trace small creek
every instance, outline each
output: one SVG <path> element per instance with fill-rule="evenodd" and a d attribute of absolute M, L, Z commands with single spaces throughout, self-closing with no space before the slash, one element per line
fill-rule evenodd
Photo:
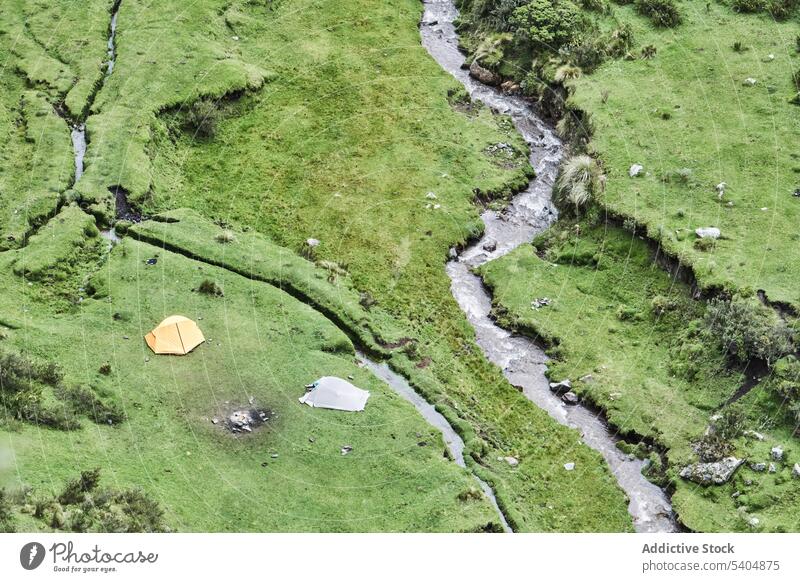
<path fill-rule="evenodd" d="M 87 149 L 86 126 L 85 121 L 70 121 L 65 112 L 61 115 L 70 126 L 71 132 L 71 138 L 74 154 L 74 162 L 75 168 L 73 186 L 79 181 L 84 173 L 85 167 L 84 161 Z M 121 0 L 116 0 L 112 7 L 112 13 L 109 28 L 109 34 L 107 42 L 107 59 L 105 63 L 105 71 L 101 85 L 90 97 L 85 110 L 89 113 L 94 98 L 113 71 L 116 59 L 116 46 L 115 42 L 118 16 L 121 5 Z M 109 241 L 109 246 L 118 243 L 120 239 L 113 228 L 100 230 L 101 236 Z"/>
<path fill-rule="evenodd" d="M 429 424 L 441 431 L 448 450 L 458 466 L 466 468 L 464 456 L 465 443 L 442 414 L 437 411 L 433 405 L 428 402 L 412 388 L 406 379 L 392 370 L 386 363 L 378 363 L 368 358 L 365 354 L 358 352 L 357 357 L 359 361 L 377 377 L 385 382 L 399 395 L 412 404 Z M 505 532 L 512 531 L 500 509 L 493 491 L 489 485 L 473 473 L 474 478 L 497 512 Z"/>
<path fill-rule="evenodd" d="M 516 127 L 531 148 L 530 161 L 536 171 L 536 178 L 501 211 L 486 210 L 481 216 L 486 228 L 482 238 L 462 251 L 446 265 L 453 295 L 475 330 L 477 342 L 489 360 L 500 367 L 510 383 L 521 388 L 524 395 L 560 423 L 578 429 L 585 443 L 603 456 L 620 486 L 629 497 L 629 510 L 636 530 L 642 532 L 671 532 L 678 530 L 667 494 L 640 474 L 644 462 L 620 451 L 616 446 L 618 438 L 601 416 L 584 406 L 566 406 L 550 389 L 546 374 L 548 357 L 534 341 L 511 333 L 495 324 L 490 315 L 492 300 L 480 278 L 472 272 L 473 268 L 504 255 L 520 245 L 527 243 L 555 221 L 557 213 L 551 202 L 551 193 L 564 149 L 551 127 L 543 122 L 524 99 L 503 93 L 472 78 L 462 66 L 466 58 L 458 49 L 458 38 L 453 23 L 458 14 L 452 0 L 424 0 L 425 9 L 421 25 L 422 43 L 437 62 L 463 84 L 473 99 L 480 101 L 493 110 L 511 117 Z"/>

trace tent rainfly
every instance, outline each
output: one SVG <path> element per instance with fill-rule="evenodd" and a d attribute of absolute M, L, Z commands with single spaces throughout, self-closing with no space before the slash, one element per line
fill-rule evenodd
<path fill-rule="evenodd" d="M 363 411 L 370 395 L 369 391 L 363 390 L 338 377 L 323 377 L 310 385 L 310 390 L 298 400 L 312 407 L 325 408 L 346 411 Z"/>
<path fill-rule="evenodd" d="M 145 336 L 145 341 L 155 354 L 184 355 L 188 353 L 206 340 L 195 322 L 183 316 L 173 315 L 163 320 L 158 326 Z"/>

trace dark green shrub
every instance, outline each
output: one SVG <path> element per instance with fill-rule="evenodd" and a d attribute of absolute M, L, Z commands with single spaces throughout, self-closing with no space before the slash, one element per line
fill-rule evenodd
<path fill-rule="evenodd" d="M 224 293 L 221 287 L 214 281 L 207 279 L 202 281 L 197 290 L 200 293 L 208 295 L 215 297 L 223 297 Z"/>
<path fill-rule="evenodd" d="M 510 18 L 510 28 L 518 40 L 535 48 L 555 50 L 572 43 L 577 40 L 582 31 L 588 28 L 588 21 L 575 5 L 565 1 L 553 0 L 534 0 L 515 9 Z"/>
<path fill-rule="evenodd" d="M 731 0 L 731 7 L 735 12 L 744 13 L 754 13 L 759 12 L 765 8 L 765 0 Z"/>
<path fill-rule="evenodd" d="M 681 23 L 682 19 L 679 11 L 673 0 L 636 0 L 635 4 L 637 11 L 642 15 L 648 17 L 655 26 L 666 28 L 672 28 L 677 26 Z"/>
<path fill-rule="evenodd" d="M 753 358 L 764 360 L 769 364 L 792 350 L 791 332 L 785 322 L 771 309 L 760 304 L 756 299 L 736 296 L 729 301 L 714 299 L 709 303 L 706 313 L 706 322 L 711 333 L 719 339 L 723 346 L 732 355 L 742 362 L 746 362 Z"/>
<path fill-rule="evenodd" d="M 95 468 L 81 473 L 80 477 L 68 482 L 61 494 L 57 498 L 59 503 L 63 505 L 76 505 L 84 502 L 87 494 L 95 490 L 99 482 L 100 476 L 100 468 Z"/>
<path fill-rule="evenodd" d="M 15 530 L 12 507 L 5 489 L 0 489 L 0 533 L 13 533 Z"/>

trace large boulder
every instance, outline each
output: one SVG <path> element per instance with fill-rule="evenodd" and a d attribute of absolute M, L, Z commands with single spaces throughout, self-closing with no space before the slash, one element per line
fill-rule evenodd
<path fill-rule="evenodd" d="M 496 86 L 501 83 L 502 79 L 498 74 L 480 65 L 477 61 L 473 61 L 469 69 L 470 76 L 487 85 Z"/>
<path fill-rule="evenodd" d="M 681 477 L 690 481 L 703 485 L 720 485 L 728 482 L 735 472 L 744 461 L 743 459 L 738 459 L 734 457 L 728 457 L 720 461 L 704 463 L 697 463 L 684 467 L 680 472 Z"/>

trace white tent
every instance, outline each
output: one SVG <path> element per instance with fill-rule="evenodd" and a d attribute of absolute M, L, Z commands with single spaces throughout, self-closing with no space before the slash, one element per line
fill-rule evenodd
<path fill-rule="evenodd" d="M 324 408 L 347 411 L 363 411 L 371 392 L 360 389 L 339 377 L 322 377 L 311 385 L 311 389 L 298 400 L 312 407 Z"/>

